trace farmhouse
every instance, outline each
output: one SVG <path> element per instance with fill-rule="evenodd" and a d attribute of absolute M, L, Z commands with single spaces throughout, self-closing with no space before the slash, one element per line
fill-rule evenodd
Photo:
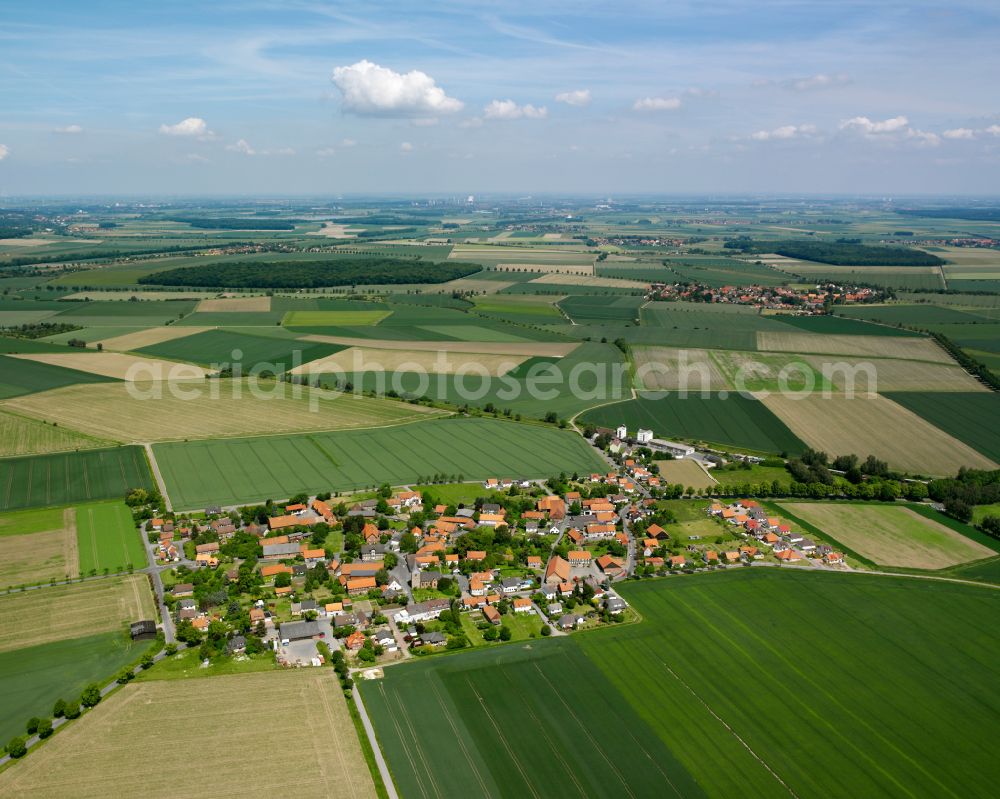
<path fill-rule="evenodd" d="M 569 562 L 558 555 L 553 555 L 548 562 L 545 572 L 544 579 L 545 584 L 556 585 L 568 581 L 571 573 Z"/>
<path fill-rule="evenodd" d="M 317 621 L 299 621 L 281 624 L 279 628 L 279 634 L 282 644 L 287 644 L 293 641 L 311 639 L 318 639 L 324 636 Z"/>

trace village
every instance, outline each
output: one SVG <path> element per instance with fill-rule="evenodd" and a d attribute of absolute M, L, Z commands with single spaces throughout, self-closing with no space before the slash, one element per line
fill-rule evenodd
<path fill-rule="evenodd" d="M 803 289 L 783 286 L 747 285 L 716 286 L 694 282 L 654 283 L 650 296 L 654 299 L 662 301 L 692 301 L 738 305 L 776 311 L 794 311 L 798 313 L 826 313 L 831 304 L 846 304 L 880 302 L 887 297 L 885 290 L 862 286 L 845 286 L 829 283 Z"/>
<path fill-rule="evenodd" d="M 671 449 L 667 457 L 695 457 L 693 448 L 661 442 L 645 429 L 633 440 L 622 425 L 613 438 L 594 435 L 612 469 L 604 473 L 553 477 L 546 481 L 491 477 L 481 483 L 396 489 L 386 486 L 365 495 L 296 497 L 287 503 L 228 509 L 209 507 L 200 513 L 163 514 L 144 521 L 150 547 L 163 568 L 163 604 L 178 640 L 198 649 L 205 664 L 217 658 L 272 658 L 286 666 L 319 666 L 334 658 L 347 685 L 349 668 L 363 671 L 415 656 L 556 635 L 639 620 L 614 587 L 621 580 L 694 573 L 743 566 L 804 565 L 817 568 L 846 568 L 844 556 L 826 543 L 812 540 L 754 500 L 742 499 L 727 503 L 680 495 L 685 489 L 662 481 L 653 457 L 664 457 L 660 444 Z M 463 501 L 442 501 L 436 494 L 462 495 Z"/>

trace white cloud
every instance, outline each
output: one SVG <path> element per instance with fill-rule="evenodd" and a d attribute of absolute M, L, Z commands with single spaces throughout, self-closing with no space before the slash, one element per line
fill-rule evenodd
<path fill-rule="evenodd" d="M 461 110 L 464 104 L 455 98 L 448 97 L 443 89 L 437 86 L 435 80 L 424 72 L 415 70 L 402 74 L 363 59 L 353 65 L 336 67 L 331 79 L 343 95 L 343 107 L 350 112 L 365 115 L 401 116 L 417 115 L 422 116 L 453 113 Z"/>
<path fill-rule="evenodd" d="M 975 138 L 975 132 L 974 130 L 966 128 L 958 128 L 946 130 L 942 134 L 945 139 L 962 139 L 966 140 Z"/>
<path fill-rule="evenodd" d="M 414 148 L 413 144 L 409 142 L 402 142 L 400 146 L 400 151 L 403 153 L 408 153 L 413 152 Z"/>
<path fill-rule="evenodd" d="M 906 134 L 908 139 L 913 140 L 917 145 L 924 146 L 938 146 L 941 142 L 941 138 L 937 134 L 916 129 L 908 128 Z"/>
<path fill-rule="evenodd" d="M 994 124 L 985 129 L 984 132 L 991 135 L 996 136 L 1000 136 L 1000 125 Z"/>
<path fill-rule="evenodd" d="M 802 125 L 789 125 L 781 126 L 771 130 L 761 130 L 751 134 L 750 138 L 757 141 L 780 140 L 785 140 L 798 137 L 814 135 L 817 131 L 816 125 L 808 124 Z"/>
<path fill-rule="evenodd" d="M 225 149 L 231 151 L 241 153 L 245 155 L 252 156 L 257 154 L 257 152 L 245 139 L 241 139 L 232 144 L 226 145 Z"/>
<path fill-rule="evenodd" d="M 545 119 L 548 114 L 547 108 L 543 106 L 538 107 L 528 104 L 520 106 L 512 100 L 494 100 L 484 108 L 484 116 L 488 119 L 510 120 L 519 119 Z"/>
<path fill-rule="evenodd" d="M 67 126 L 59 128 L 55 128 L 52 132 L 60 134 L 79 134 L 83 132 L 83 129 L 80 125 L 72 124 Z"/>
<path fill-rule="evenodd" d="M 173 125 L 162 124 L 159 129 L 160 134 L 175 136 L 190 136 L 207 137 L 212 135 L 204 119 L 193 117 L 189 117 Z"/>
<path fill-rule="evenodd" d="M 573 106 L 583 107 L 588 106 L 591 102 L 591 93 L 589 89 L 575 90 L 558 93 L 555 97 L 556 102 L 564 103 Z"/>
<path fill-rule="evenodd" d="M 633 110 L 640 111 L 659 111 L 674 110 L 678 109 L 681 105 L 680 99 L 676 98 L 647 97 L 636 100 L 633 106 Z"/>
<path fill-rule="evenodd" d="M 850 83 L 850 77 L 843 73 L 831 75 L 829 74 L 821 73 L 809 77 L 792 79 L 786 83 L 788 87 L 796 91 L 809 91 L 829 88 Z"/>
<path fill-rule="evenodd" d="M 906 116 L 899 116 L 881 121 L 872 121 L 869 117 L 859 116 L 845 121 L 840 124 L 840 129 L 856 129 L 866 134 L 881 134 L 898 132 L 907 128 L 909 122 Z"/>
<path fill-rule="evenodd" d="M 9 147 L 3 144 L 0 144 L 0 162 L 6 158 L 10 155 L 10 151 Z"/>
<path fill-rule="evenodd" d="M 339 146 L 343 148 L 348 148 L 355 147 L 358 143 L 356 140 L 348 138 L 343 138 L 340 143 Z"/>

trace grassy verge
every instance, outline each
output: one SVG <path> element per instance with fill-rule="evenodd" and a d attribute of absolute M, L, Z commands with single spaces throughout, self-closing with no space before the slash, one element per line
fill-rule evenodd
<path fill-rule="evenodd" d="M 389 795 L 382 778 L 381 772 L 377 764 L 372 746 L 364 727 L 355 700 L 346 700 L 351 718 L 366 762 L 372 777 L 377 795 L 381 799 L 388 799 Z"/>

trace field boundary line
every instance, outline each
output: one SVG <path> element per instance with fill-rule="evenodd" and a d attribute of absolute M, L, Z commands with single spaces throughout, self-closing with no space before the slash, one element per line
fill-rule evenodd
<path fill-rule="evenodd" d="M 143 446 L 146 452 L 147 458 L 156 484 L 165 504 L 166 510 L 169 512 L 173 510 L 170 498 L 166 488 L 166 484 L 162 475 L 152 447 L 152 443 L 144 441 Z"/>

